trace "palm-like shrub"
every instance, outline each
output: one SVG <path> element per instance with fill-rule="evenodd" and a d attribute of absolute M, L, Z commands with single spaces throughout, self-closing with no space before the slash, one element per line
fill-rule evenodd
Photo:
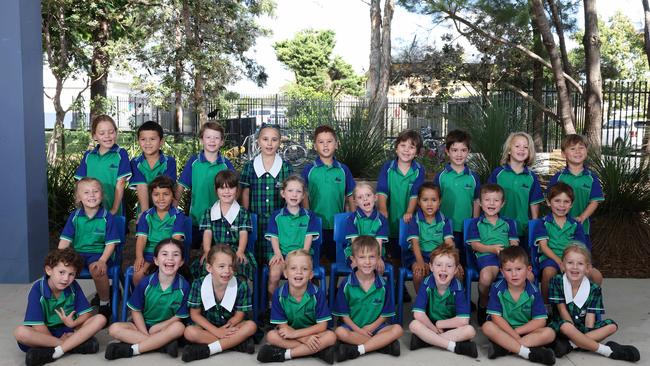
<path fill-rule="evenodd" d="M 381 130 L 372 128 L 368 122 L 366 113 L 361 109 L 356 109 L 346 127 L 342 123 L 337 127 L 338 143 L 338 147 L 335 158 L 349 167 L 354 177 L 370 178 L 375 179 L 382 164 L 386 157 L 383 134 Z"/>
<path fill-rule="evenodd" d="M 75 183 L 74 174 L 77 168 L 81 156 L 77 154 L 68 156 L 66 160 L 60 159 L 56 164 L 48 165 L 47 170 L 48 196 L 48 228 L 51 239 L 51 245 L 56 245 L 59 234 L 65 224 L 69 214 L 75 207 L 75 195 L 74 191 Z"/>

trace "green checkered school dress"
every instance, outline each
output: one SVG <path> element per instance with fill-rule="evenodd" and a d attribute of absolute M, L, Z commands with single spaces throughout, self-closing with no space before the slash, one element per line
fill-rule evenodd
<path fill-rule="evenodd" d="M 249 210 L 257 215 L 258 219 L 257 226 L 257 239 L 255 247 L 255 255 L 259 263 L 265 263 L 267 258 L 273 251 L 270 242 L 263 237 L 265 233 L 271 214 L 280 208 L 284 207 L 285 203 L 280 194 L 282 182 L 293 173 L 293 169 L 291 165 L 284 161 L 280 170 L 275 179 L 268 171 L 259 177 L 256 174 L 253 160 L 245 163 L 242 169 L 240 180 L 240 185 L 244 188 L 249 188 Z"/>
<path fill-rule="evenodd" d="M 237 288 L 237 296 L 234 307 L 231 312 L 219 305 L 219 303 L 208 310 L 204 310 L 201 294 L 202 279 L 197 279 L 193 281 L 188 298 L 188 308 L 201 309 L 201 314 L 212 324 L 218 327 L 225 325 L 229 319 L 233 317 L 237 311 L 247 312 L 252 310 L 251 295 L 249 291 L 248 283 L 245 279 L 237 278 L 238 287 Z"/>
<path fill-rule="evenodd" d="M 250 214 L 245 208 L 240 207 L 238 215 L 231 225 L 223 215 L 219 220 L 211 221 L 211 209 L 207 209 L 202 218 L 199 228 L 201 231 L 208 230 L 212 230 L 213 240 L 213 244 L 226 244 L 230 246 L 235 253 L 238 249 L 239 243 L 239 232 L 244 230 L 249 232 L 252 230 Z M 249 263 L 236 265 L 236 274 L 247 278 L 253 280 L 254 272 L 257 267 L 257 263 L 253 253 L 246 251 L 245 253 Z M 203 277 L 208 273 L 204 265 L 200 265 L 197 260 L 192 264 L 190 269 L 194 279 L 198 279 Z"/>

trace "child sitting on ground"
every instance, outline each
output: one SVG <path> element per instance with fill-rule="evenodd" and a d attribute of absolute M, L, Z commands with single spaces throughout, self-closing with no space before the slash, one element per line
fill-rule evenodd
<path fill-rule="evenodd" d="M 573 350 L 578 348 L 597 353 L 609 358 L 634 362 L 639 361 L 640 355 L 636 347 L 629 345 L 621 345 L 612 341 L 602 344 L 603 340 L 616 332 L 618 327 L 612 319 L 596 320 L 596 315 L 604 313 L 601 286 L 589 281 L 587 275 L 592 268 L 590 251 L 581 243 L 572 242 L 564 249 L 561 266 L 563 274 L 558 274 L 551 280 L 549 302 L 556 305 L 550 325 L 558 334 L 554 346 L 555 357 L 561 357 Z"/>
<path fill-rule="evenodd" d="M 352 260 L 355 270 L 340 284 L 332 313 L 342 319 L 343 324 L 334 330 L 341 343 L 338 348 L 337 359 L 338 363 L 348 359 L 354 359 L 368 352 L 377 351 L 395 356 L 400 356 L 400 348 L 399 339 L 403 333 L 402 327 L 397 324 L 387 324 L 395 314 L 394 300 L 392 288 L 392 283 L 388 283 L 376 272 L 377 262 L 380 258 L 379 245 L 376 239 L 371 236 L 360 236 L 352 241 Z"/>
<path fill-rule="evenodd" d="M 476 344 L 470 340 L 476 335 L 475 329 L 469 324 L 470 318 L 470 307 L 461 281 L 455 277 L 460 267 L 458 250 L 453 246 L 440 246 L 431 252 L 429 266 L 432 273 L 425 278 L 419 290 L 412 310 L 414 319 L 408 326 L 412 333 L 410 349 L 415 350 L 430 345 L 436 346 L 454 353 L 476 358 L 478 354 Z"/>
<path fill-rule="evenodd" d="M 313 265 L 311 255 L 305 249 L 299 249 L 288 253 L 286 257 L 284 275 L 287 279 L 287 283 L 276 289 L 273 294 L 271 316 L 271 324 L 276 324 L 277 328 L 268 332 L 266 337 L 268 344 L 262 346 L 257 355 L 257 360 L 264 363 L 271 362 L 283 362 L 290 359 L 315 355 L 329 364 L 333 364 L 335 352 L 336 335 L 332 331 L 327 329 L 327 325 L 331 318 L 325 293 L 319 290 L 311 281 L 313 277 Z"/>
<path fill-rule="evenodd" d="M 101 315 L 91 315 L 93 308 L 88 302 L 80 286 L 75 280 L 76 275 L 83 268 L 84 260 L 71 248 L 52 250 L 45 258 L 45 275 L 33 284 L 29 293 L 27 307 L 23 324 L 15 329 L 14 334 L 20 349 L 27 353 L 25 361 L 27 366 L 41 365 L 52 362 L 60 358 L 66 353 L 78 353 L 85 354 L 96 353 L 99 349 L 99 345 L 94 335 L 103 328 L 108 319 Z"/>

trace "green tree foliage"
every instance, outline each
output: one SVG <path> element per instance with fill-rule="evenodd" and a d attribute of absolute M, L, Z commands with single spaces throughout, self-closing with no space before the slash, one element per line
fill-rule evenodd
<path fill-rule="evenodd" d="M 630 19 L 619 10 L 605 22 L 599 20 L 599 25 L 601 45 L 600 49 L 601 55 L 601 69 L 603 79 L 641 79 L 649 69 L 645 58 L 643 34 L 639 32 Z M 574 40 L 580 45 L 569 53 L 570 59 L 575 69 L 584 76 L 584 49 L 582 45 L 583 31 L 575 32 Z"/>
<path fill-rule="evenodd" d="M 298 94 L 310 96 L 334 98 L 340 95 L 350 95 L 361 96 L 364 92 L 363 86 L 364 78 L 355 73 L 352 67 L 340 57 L 332 55 L 335 44 L 335 33 L 331 30 L 317 30 L 309 29 L 298 32 L 294 38 L 277 42 L 273 45 L 277 59 L 293 72 L 296 80 L 295 85 L 288 88 L 288 94 Z"/>

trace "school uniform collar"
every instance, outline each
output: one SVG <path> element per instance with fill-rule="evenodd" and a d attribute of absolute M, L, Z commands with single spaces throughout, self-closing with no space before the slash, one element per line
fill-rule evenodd
<path fill-rule="evenodd" d="M 552 214 L 553 213 L 550 213 L 548 214 L 542 218 L 543 221 L 557 225 Z M 569 215 L 566 216 L 567 222 L 568 223 L 572 224 L 570 225 L 575 225 L 578 223 L 574 218 Z"/>
<path fill-rule="evenodd" d="M 537 293 L 538 292 L 539 292 L 536 286 L 531 283 L 527 278 L 525 281 L 525 286 L 524 290 L 528 295 L 532 295 Z M 506 290 L 508 290 L 508 284 L 506 280 L 504 279 L 500 279 L 502 280 L 498 280 L 494 286 L 497 288 L 498 292 L 502 292 Z"/>
<path fill-rule="evenodd" d="M 93 217 L 92 219 L 99 218 L 104 218 L 107 216 L 108 212 L 104 207 L 100 206 L 97 212 Z M 76 216 L 83 216 L 88 218 L 88 216 L 85 211 L 83 206 L 78 209 L 78 215 Z"/>
<path fill-rule="evenodd" d="M 390 161 L 389 169 L 399 170 L 398 164 L 399 163 L 398 158 L 396 158 Z M 410 164 L 410 170 L 412 171 L 416 171 L 418 168 L 419 163 L 414 159 L 413 159 Z"/>
<path fill-rule="evenodd" d="M 378 211 L 376 208 L 373 208 L 373 210 L 370 215 L 371 216 L 366 216 L 365 212 L 360 208 L 357 207 L 355 211 L 355 214 L 356 218 L 363 218 L 367 219 L 374 220 L 378 219 L 379 212 Z"/>
<path fill-rule="evenodd" d="M 286 206 L 282 208 L 280 212 L 280 215 L 285 216 L 302 216 L 307 215 L 307 211 L 304 207 L 300 207 L 297 215 L 292 214 L 287 208 Z"/>
<path fill-rule="evenodd" d="M 154 287 L 158 286 L 160 282 L 159 277 L 159 270 L 158 270 L 149 276 L 149 286 L 150 284 L 153 288 Z M 177 273 L 174 278 L 171 284 L 172 291 L 173 290 L 177 290 L 181 288 L 181 281 L 180 274 Z"/>
<path fill-rule="evenodd" d="M 456 171 L 452 168 L 450 163 L 446 163 L 448 164 L 445 164 L 445 170 L 448 172 L 454 172 Z M 470 174 L 470 170 L 466 163 L 464 166 L 463 174 L 469 175 Z"/>
<path fill-rule="evenodd" d="M 178 215 L 179 211 L 176 207 L 170 206 L 169 210 L 167 211 L 168 213 L 169 218 L 170 217 Z M 157 209 L 154 205 L 154 207 L 151 207 L 144 212 L 145 215 L 157 215 Z"/>
<path fill-rule="evenodd" d="M 448 287 L 448 291 L 451 292 L 457 292 L 462 290 L 462 285 L 460 281 L 456 278 L 454 277 L 450 283 Z M 429 274 L 428 278 L 425 278 L 425 283 L 427 284 L 428 288 L 432 290 L 437 291 L 437 285 L 435 281 L 435 277 L 433 274 Z"/>
<path fill-rule="evenodd" d="M 165 163 L 168 159 L 166 155 L 160 150 L 159 151 L 159 157 L 158 162 L 161 164 Z M 146 161 L 146 157 L 144 153 L 144 151 L 138 158 L 140 162 L 145 161 Z"/>
<path fill-rule="evenodd" d="M 228 223 L 232 225 L 238 215 L 240 210 L 240 206 L 237 201 L 234 201 L 228 211 L 223 217 L 228 221 Z M 222 219 L 222 214 L 220 206 L 220 201 L 216 201 L 212 206 L 210 210 L 210 215 L 211 221 L 216 221 Z"/>
<path fill-rule="evenodd" d="M 48 277 L 49 276 L 45 275 L 39 280 L 39 284 L 41 291 L 41 293 L 44 298 L 51 299 L 52 297 L 52 291 L 48 283 Z M 71 284 L 62 291 L 62 294 L 66 297 L 70 296 L 72 293 L 72 287 L 75 283 L 74 280 Z"/>
<path fill-rule="evenodd" d="M 316 167 L 327 166 L 321 159 L 319 155 L 316 159 L 315 158 L 314 164 Z M 331 158 L 333 159 L 331 167 L 340 167 L 340 163 L 335 157 Z"/>
<path fill-rule="evenodd" d="M 269 173 L 273 178 L 277 177 L 281 170 L 283 162 L 279 154 L 276 153 L 273 164 L 270 170 L 268 171 L 265 170 L 261 154 L 256 156 L 253 161 L 253 166 L 256 174 L 258 178 L 262 177 L 264 174 Z"/>
<path fill-rule="evenodd" d="M 360 282 L 356 274 L 358 270 L 358 268 L 354 268 L 352 272 L 350 274 L 348 283 L 353 286 L 357 286 L 357 287 L 361 286 Z M 375 269 L 375 271 L 373 271 L 375 276 L 374 283 L 375 289 L 379 289 L 383 287 L 384 285 L 382 278 L 378 274 Z"/>
<path fill-rule="evenodd" d="M 119 145 L 115 144 L 106 152 L 118 152 L 120 148 Z M 91 153 L 99 155 L 100 144 L 97 144 L 94 149 L 91 150 Z"/>
<path fill-rule="evenodd" d="M 515 174 L 530 174 L 530 171 L 527 165 L 524 165 L 523 167 L 523 171 L 520 173 L 515 172 L 510 165 L 511 164 L 505 164 L 502 166 L 504 170 L 511 172 Z"/>
<path fill-rule="evenodd" d="M 318 291 L 318 290 L 314 285 L 313 283 L 309 282 L 308 281 L 306 289 L 305 294 L 311 296 L 315 295 Z M 279 292 L 279 296 L 286 298 L 287 298 L 291 295 L 289 290 L 289 286 L 288 282 L 281 287 Z"/>
<path fill-rule="evenodd" d="M 217 157 L 214 163 L 212 163 L 205 157 L 205 153 L 204 150 L 201 150 L 198 155 L 198 160 L 203 163 L 219 164 L 224 163 L 224 159 L 220 153 L 220 152 L 217 153 Z"/>
<path fill-rule="evenodd" d="M 479 222 L 484 223 L 486 223 L 492 225 L 486 218 L 484 214 L 485 213 L 481 213 L 478 218 Z M 498 215 L 497 222 L 494 224 L 495 226 L 500 224 L 501 223 L 506 223 L 505 219 L 499 213 Z"/>
<path fill-rule="evenodd" d="M 216 299 L 213 287 L 212 278 L 212 274 L 208 273 L 204 278 L 201 285 L 201 298 L 203 306 L 206 311 L 217 305 Z M 237 296 L 238 288 L 237 280 L 235 276 L 232 276 L 228 283 L 222 299 L 219 305 L 231 313 L 234 307 Z"/>
<path fill-rule="evenodd" d="M 571 284 L 565 273 L 563 275 L 563 288 L 565 300 L 566 305 L 572 302 L 580 308 L 582 308 L 588 298 L 590 291 L 590 281 L 584 276 L 575 297 L 573 296 Z"/>
<path fill-rule="evenodd" d="M 445 217 L 440 210 L 435 213 L 434 218 L 434 223 L 439 223 L 445 220 Z M 425 220 L 424 214 L 422 210 L 418 208 L 416 212 L 416 219 L 418 222 L 422 222 L 426 223 L 426 218 Z"/>
<path fill-rule="evenodd" d="M 591 170 L 588 168 L 587 164 L 583 164 L 583 170 L 576 176 L 582 176 L 584 175 L 591 176 L 592 174 Z M 562 174 L 574 175 L 570 170 L 568 165 L 565 165 L 565 167 L 562 171 Z"/>

